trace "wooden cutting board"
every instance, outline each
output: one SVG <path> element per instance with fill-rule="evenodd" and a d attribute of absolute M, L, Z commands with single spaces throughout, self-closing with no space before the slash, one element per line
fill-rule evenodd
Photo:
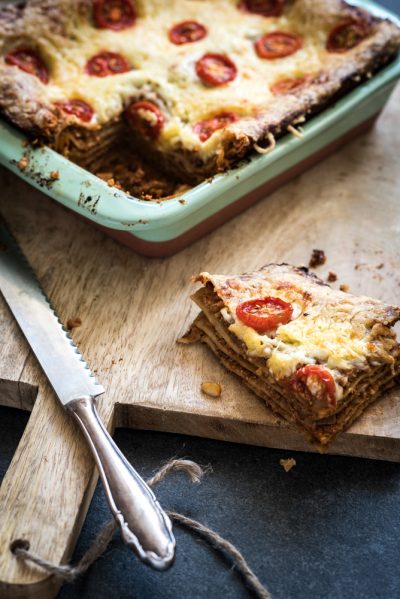
<path fill-rule="evenodd" d="M 5 171 L 0 172 L 0 209 L 64 322 L 79 317 L 83 323 L 71 334 L 107 392 L 100 400 L 100 413 L 111 431 L 116 426 L 178 432 L 224 440 L 297 450 L 313 451 L 301 435 L 281 423 L 232 376 L 226 373 L 203 346 L 180 346 L 174 342 L 185 331 L 198 310 L 187 297 L 192 292 L 191 275 L 202 270 L 225 273 L 247 271 L 274 260 L 306 265 L 313 247 L 324 249 L 329 260 L 316 271 L 325 279 L 329 270 L 338 274 L 337 286 L 348 283 L 351 292 L 372 295 L 392 303 L 400 302 L 400 230 L 399 173 L 400 137 L 393 125 L 400 121 L 400 94 L 398 89 L 375 129 L 195 245 L 169 259 L 141 258 Z M 93 463 L 76 427 L 57 404 L 43 374 L 5 306 L 0 303 L 0 404 L 33 410 L 28 425 L 0 489 L 0 597 L 53 597 L 58 585 L 39 569 L 22 565 L 9 551 L 10 541 L 28 539 L 32 550 L 57 564 L 69 560 L 97 480 Z M 330 447 L 330 453 L 400 461 L 400 392 L 395 390 L 371 409 Z M 203 380 L 220 381 L 223 391 L 220 399 L 207 398 L 198 390 Z"/>

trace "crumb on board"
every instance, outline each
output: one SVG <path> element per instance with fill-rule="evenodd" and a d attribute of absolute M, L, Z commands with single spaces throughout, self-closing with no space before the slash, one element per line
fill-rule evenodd
<path fill-rule="evenodd" d="M 378 269 L 382 269 L 384 267 L 384 263 L 380 263 L 376 268 Z"/>
<path fill-rule="evenodd" d="M 287 459 L 280 459 L 280 465 L 282 466 L 286 473 L 290 471 L 297 463 L 295 459 L 293 458 L 289 458 Z"/>
<path fill-rule="evenodd" d="M 59 179 L 60 178 L 59 171 L 57 170 L 53 171 L 50 171 L 50 179 L 54 181 Z"/>
<path fill-rule="evenodd" d="M 186 200 L 182 198 L 183 199 L 180 199 L 178 200 L 180 204 L 184 205 L 185 203 L 186 205 Z"/>
<path fill-rule="evenodd" d="M 211 397 L 217 398 L 221 396 L 222 389 L 220 384 L 215 382 L 207 381 L 202 383 L 201 384 L 201 391 L 207 395 Z"/>
<path fill-rule="evenodd" d="M 328 274 L 327 281 L 329 282 L 333 282 L 337 281 L 337 274 L 334 272 L 330 271 Z"/>
<path fill-rule="evenodd" d="M 340 286 L 340 290 L 347 293 L 349 290 L 349 285 L 347 284 L 341 284 Z"/>
<path fill-rule="evenodd" d="M 28 165 L 29 161 L 27 157 L 25 156 L 23 156 L 18 162 L 17 166 L 21 171 L 25 170 Z"/>
<path fill-rule="evenodd" d="M 317 249 L 313 249 L 312 252 L 309 262 L 309 267 L 312 268 L 322 265 L 326 262 L 326 255 L 324 251 L 324 250 Z"/>
<path fill-rule="evenodd" d="M 80 318 L 79 317 L 75 317 L 67 320 L 66 324 L 66 328 L 69 330 L 71 330 L 78 327 L 82 325 L 82 322 Z"/>

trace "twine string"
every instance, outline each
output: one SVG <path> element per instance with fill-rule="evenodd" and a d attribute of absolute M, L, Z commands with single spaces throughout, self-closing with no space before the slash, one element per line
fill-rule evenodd
<path fill-rule="evenodd" d="M 223 555 L 229 555 L 233 563 L 234 568 L 239 572 L 246 586 L 254 596 L 260 599 L 271 599 L 270 594 L 255 575 L 238 549 L 231 543 L 203 524 L 184 515 L 171 511 L 167 512 L 170 518 L 180 526 L 198 535 L 206 541 L 210 546 Z M 58 578 L 67 582 L 72 582 L 81 575 L 104 553 L 112 539 L 118 527 L 114 519 L 105 524 L 90 547 L 76 565 L 56 565 L 38 556 L 28 548 L 18 546 L 13 549 L 13 553 L 22 560 L 33 563 Z M 179 459 L 172 459 L 160 468 L 153 477 L 148 480 L 147 484 L 152 487 L 160 483 L 173 471 L 183 471 L 192 483 L 198 484 L 209 468 L 203 469 L 194 461 Z"/>

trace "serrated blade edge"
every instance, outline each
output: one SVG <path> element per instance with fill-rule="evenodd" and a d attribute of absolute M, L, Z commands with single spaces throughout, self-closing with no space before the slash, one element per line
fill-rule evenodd
<path fill-rule="evenodd" d="M 97 383 L 80 353 L 67 331 L 62 324 L 41 287 L 33 270 L 12 235 L 0 220 L 0 289 L 9 307 L 60 400 L 64 405 L 73 400 L 86 395 L 97 396 L 105 392 L 103 387 Z"/>

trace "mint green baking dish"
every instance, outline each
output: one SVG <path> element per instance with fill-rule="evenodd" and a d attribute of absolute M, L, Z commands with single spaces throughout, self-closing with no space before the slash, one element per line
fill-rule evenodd
<path fill-rule="evenodd" d="M 36 188 L 40 189 L 55 200 L 105 229 L 108 233 L 142 254 L 153 256 L 167 256 L 179 250 L 246 208 L 310 166 L 362 131 L 371 126 L 390 96 L 400 75 L 400 56 L 370 80 L 360 85 L 339 101 L 305 124 L 303 140 L 288 135 L 279 140 L 272 154 L 254 156 L 246 163 L 197 186 L 178 197 L 159 203 L 144 201 L 121 192 L 47 147 L 27 149 L 25 135 L 9 124 L 0 120 L 0 162 Z M 363 6 L 378 16 L 399 22 L 396 16 L 369 0 L 360 0 L 351 3 Z M 18 166 L 18 161 L 29 153 L 28 166 L 22 171 Z M 50 175 L 52 171 L 59 171 L 59 179 L 52 181 Z"/>

